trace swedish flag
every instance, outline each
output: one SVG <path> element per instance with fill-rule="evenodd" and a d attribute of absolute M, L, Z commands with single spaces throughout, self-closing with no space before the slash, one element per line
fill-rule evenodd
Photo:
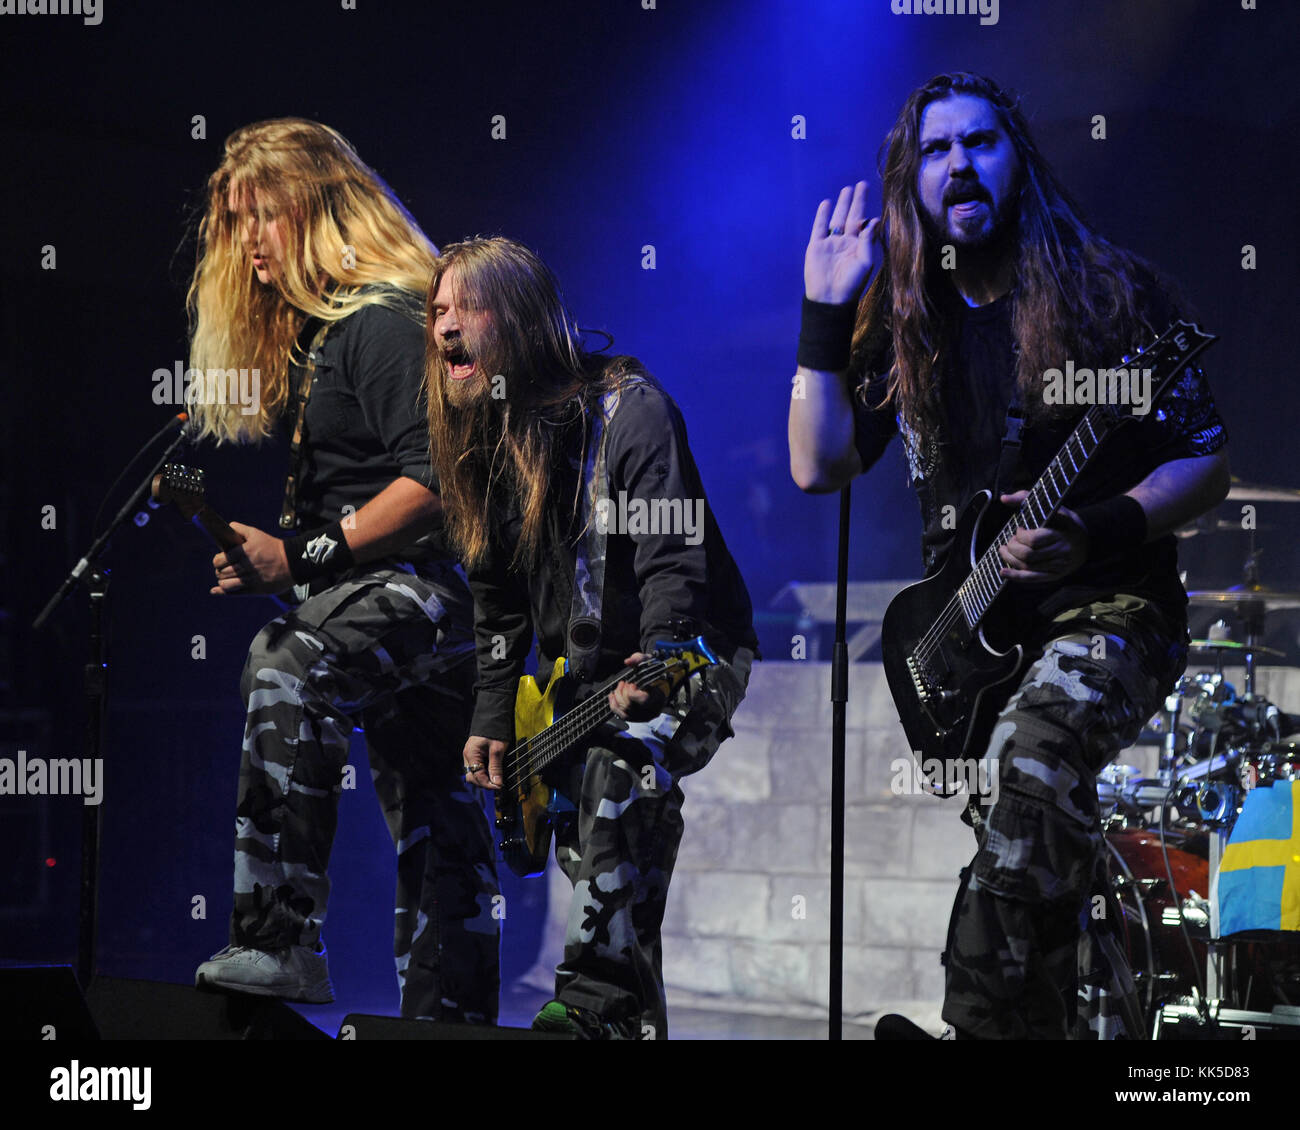
<path fill-rule="evenodd" d="M 1224 852 L 1218 879 L 1220 936 L 1248 930 L 1300 930 L 1300 781 L 1276 781 L 1272 786 L 1252 789 L 1247 795 Z"/>

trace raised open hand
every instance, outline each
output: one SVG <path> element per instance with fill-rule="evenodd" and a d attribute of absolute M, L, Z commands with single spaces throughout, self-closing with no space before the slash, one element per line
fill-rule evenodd
<path fill-rule="evenodd" d="M 883 243 L 879 234 L 880 217 L 865 221 L 868 184 L 862 181 L 842 189 L 833 207 L 829 199 L 822 201 L 818 208 L 806 253 L 804 270 L 806 294 L 809 299 L 838 305 L 858 298 L 883 255 Z"/>

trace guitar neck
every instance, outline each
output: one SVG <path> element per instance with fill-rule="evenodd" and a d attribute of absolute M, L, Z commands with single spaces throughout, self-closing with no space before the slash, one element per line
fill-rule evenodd
<path fill-rule="evenodd" d="M 600 726 L 613 721 L 618 717 L 609 707 L 608 698 L 620 682 L 630 682 L 642 690 L 662 680 L 669 668 L 662 659 L 651 657 L 631 668 L 614 675 L 566 714 L 538 733 L 518 744 L 508 756 L 506 787 L 511 788 L 541 772 L 557 758 Z"/>
<path fill-rule="evenodd" d="M 203 529 L 222 549 L 229 549 L 243 544 L 244 538 L 239 534 L 222 518 L 205 503 L 192 515 L 192 521 Z"/>
<path fill-rule="evenodd" d="M 1009 520 L 977 562 L 970 575 L 958 588 L 956 594 L 969 625 L 973 628 L 978 624 L 1007 583 L 1001 574 L 1002 561 L 997 551 L 1010 542 L 1017 531 L 1047 527 L 1066 495 L 1104 440 L 1119 423 L 1118 417 L 1106 406 L 1094 406 L 1084 416 L 1029 492 L 1015 516 Z"/>

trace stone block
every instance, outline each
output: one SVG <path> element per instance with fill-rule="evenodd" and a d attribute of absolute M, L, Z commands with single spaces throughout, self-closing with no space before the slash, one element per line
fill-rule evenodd
<path fill-rule="evenodd" d="M 771 882 L 771 899 L 769 907 L 769 921 L 766 937 L 772 941 L 792 941 L 810 945 L 828 945 L 830 922 L 830 882 L 828 877 L 797 877 L 773 876 Z M 844 890 L 844 938 L 853 941 L 860 940 L 862 926 L 861 886 L 854 882 L 846 882 Z"/>
<path fill-rule="evenodd" d="M 684 831 L 675 868 L 674 875 L 687 871 L 711 871 L 725 868 L 730 857 L 733 832 L 733 813 L 744 811 L 746 806 L 733 806 L 721 801 L 700 800 L 690 797 L 683 809 Z"/>
<path fill-rule="evenodd" d="M 891 800 L 888 804 L 851 804 L 845 807 L 845 850 L 846 874 L 889 876 L 905 876 L 909 871 L 912 812 L 911 808 Z M 822 810 L 823 831 L 819 836 L 825 869 L 830 869 L 830 808 L 826 805 Z"/>
<path fill-rule="evenodd" d="M 974 833 L 960 818 L 960 797 L 949 801 L 932 798 L 931 803 L 918 806 L 914 815 L 912 849 L 912 862 L 909 873 L 915 878 L 946 879 L 956 885 L 958 873 L 974 856 L 976 845 Z"/>
<path fill-rule="evenodd" d="M 663 938 L 663 968 L 665 984 L 669 989 L 695 993 L 730 995 L 734 992 L 731 972 L 730 953 L 731 943 L 724 940 L 682 936 L 665 932 Z"/>
<path fill-rule="evenodd" d="M 843 953 L 843 1009 L 846 1016 L 860 1015 L 874 1011 L 884 1002 L 914 997 L 912 965 L 909 948 L 846 944 Z M 814 952 L 815 975 L 823 1002 L 828 999 L 829 967 L 829 949 L 824 947 Z"/>
<path fill-rule="evenodd" d="M 669 903 L 678 909 L 673 919 L 674 932 L 699 936 L 757 939 L 763 936 L 767 923 L 767 910 L 770 897 L 770 881 L 767 876 L 732 872 L 693 872 L 674 876 Z"/>
<path fill-rule="evenodd" d="M 741 942 L 731 946 L 731 976 L 736 996 L 747 1002 L 787 1002 L 825 1005 L 827 994 L 825 977 L 818 979 L 817 971 L 826 967 L 825 961 L 819 962 L 818 955 L 826 953 L 826 946 L 809 946 L 796 943 L 767 943 Z"/>
<path fill-rule="evenodd" d="M 741 803 L 767 800 L 771 794 L 769 759 L 771 736 L 767 731 L 747 728 L 737 730 L 736 735 L 722 744 L 711 762 L 702 770 L 682 781 L 682 789 L 689 801 L 693 799 Z"/>
<path fill-rule="evenodd" d="M 873 946 L 927 947 L 943 949 L 950 913 L 957 891 L 957 882 L 947 881 L 904 879 L 866 879 L 860 881 L 864 943 Z"/>
<path fill-rule="evenodd" d="M 817 808 L 808 804 L 736 806 L 731 812 L 732 833 L 726 865 L 730 871 L 780 874 L 825 874 L 818 861 L 822 853 L 819 838 L 821 831 Z"/>

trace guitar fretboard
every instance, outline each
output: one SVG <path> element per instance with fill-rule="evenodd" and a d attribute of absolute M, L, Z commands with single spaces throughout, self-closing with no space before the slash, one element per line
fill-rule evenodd
<path fill-rule="evenodd" d="M 599 726 L 613 720 L 616 716 L 608 704 L 608 698 L 620 682 L 628 682 L 643 690 L 663 681 L 669 670 L 669 662 L 652 657 L 610 678 L 586 699 L 544 730 L 519 744 L 510 752 L 505 770 L 505 788 L 518 789 L 525 781 L 541 772 L 558 757 L 580 741 Z"/>
<path fill-rule="evenodd" d="M 1084 416 L 1029 492 L 1014 518 L 1007 523 L 977 562 L 970 575 L 957 589 L 955 594 L 968 629 L 974 629 L 1005 586 L 1007 580 L 1001 576 L 1002 561 L 997 550 L 1009 543 L 1019 529 L 1031 530 L 1046 527 L 1068 491 L 1108 434 L 1119 423 L 1115 414 L 1108 406 L 1094 406 Z"/>
<path fill-rule="evenodd" d="M 1038 529 L 1047 525 L 1073 484 L 1109 434 L 1127 418 L 1129 413 L 1113 404 L 1099 404 L 1088 409 L 1027 496 L 1014 518 L 1006 524 L 975 564 L 969 577 L 957 588 L 933 628 L 922 640 L 913 654 L 920 675 L 927 680 L 933 677 L 927 662 L 944 630 L 961 616 L 968 630 L 973 631 L 1006 585 L 998 550 L 1009 542 L 1019 529 Z M 1149 370 L 1152 375 L 1150 410 L 1174 378 L 1202 351 L 1218 339 L 1201 331 L 1198 326 L 1179 320 L 1146 349 L 1131 358 L 1123 358 L 1123 365 Z"/>

